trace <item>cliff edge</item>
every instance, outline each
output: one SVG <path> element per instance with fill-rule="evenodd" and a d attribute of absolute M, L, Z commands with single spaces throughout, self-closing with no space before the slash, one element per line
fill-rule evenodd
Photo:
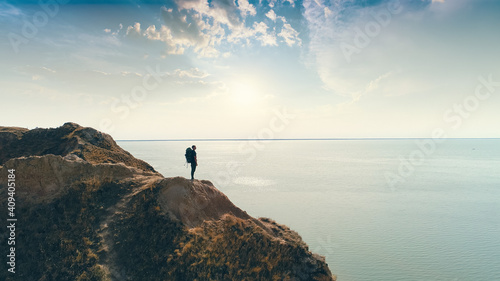
<path fill-rule="evenodd" d="M 12 127 L 0 127 L 0 180 L 1 210 L 8 210 L 8 181 L 9 169 L 15 176 L 15 215 L 17 226 L 15 232 L 15 275 L 6 270 L 12 265 L 4 263 L 4 269 L 0 271 L 0 280 L 236 280 L 335 280 L 323 258 L 310 252 L 307 246 L 296 232 L 267 218 L 254 218 L 236 206 L 209 181 L 191 181 L 181 177 L 165 178 L 144 161 L 137 159 L 117 145 L 109 135 L 70 122 L 58 128 L 30 130 Z M 11 250 L 6 242 L 1 244 L 1 251 L 5 253 Z M 2 232 L 0 238 L 5 242 L 12 233 Z M 0 213 L 0 219 L 7 221 L 6 211 Z"/>

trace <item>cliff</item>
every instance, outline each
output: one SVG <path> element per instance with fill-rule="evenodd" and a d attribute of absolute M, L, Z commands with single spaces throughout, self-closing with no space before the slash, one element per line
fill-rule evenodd
<path fill-rule="evenodd" d="M 70 122 L 58 128 L 26 130 L 22 128 L 0 127 L 0 194 L 2 199 L 0 217 L 5 222 L 7 218 L 8 170 L 15 169 L 15 218 L 17 218 L 15 234 L 16 274 L 9 273 L 7 263 L 0 272 L 0 280 L 253 280 L 334 280 L 323 258 L 311 253 L 298 234 L 287 227 L 265 218 L 253 218 L 236 206 L 209 181 L 191 181 L 180 177 L 165 178 L 146 163 L 120 148 L 109 135 Z M 1 243 L 1 253 L 9 253 L 8 243 Z M 1 241 L 7 241 L 9 232 L 1 232 Z"/>
<path fill-rule="evenodd" d="M 135 158 L 129 153 L 118 146 L 111 136 L 88 127 L 82 127 L 74 123 L 65 123 L 63 126 L 52 129 L 38 129 L 28 130 L 24 128 L 8 127 L 0 127 L 0 165 L 13 158 L 36 156 L 41 156 L 49 154 L 64 156 L 73 155 L 93 164 L 110 163 L 122 163 L 129 166 L 149 171 L 155 171 L 150 165 L 143 161 Z"/>

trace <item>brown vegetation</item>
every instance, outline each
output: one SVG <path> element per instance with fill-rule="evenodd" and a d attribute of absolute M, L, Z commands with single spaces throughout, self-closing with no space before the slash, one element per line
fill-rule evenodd
<path fill-rule="evenodd" d="M 13 158 L 33 156 L 40 156 L 50 154 L 64 156 L 71 154 L 76 156 L 92 164 L 113 163 L 123 163 L 129 166 L 138 168 L 142 170 L 155 172 L 154 168 L 144 161 L 135 158 L 129 153 L 118 146 L 111 136 L 96 130 L 92 128 L 82 127 L 74 123 L 66 123 L 62 126 L 57 128 L 28 130 L 24 128 L 8 127 L 0 127 L 0 165 Z"/>

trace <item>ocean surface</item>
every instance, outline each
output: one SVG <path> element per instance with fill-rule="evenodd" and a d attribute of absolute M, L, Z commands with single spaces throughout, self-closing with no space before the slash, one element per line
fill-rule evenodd
<path fill-rule="evenodd" d="M 210 180 L 238 206 L 254 217 L 268 217 L 287 225 L 300 234 L 312 251 L 324 256 L 330 268 L 340 281 L 485 281 L 500 280 L 500 139 L 449 139 L 439 144 L 412 139 L 392 140 L 299 140 L 277 141 L 152 141 L 118 141 L 119 145 L 137 157 L 148 162 L 166 177 L 180 176 L 189 177 L 190 170 L 185 165 L 184 153 L 187 147 L 196 143 L 199 163 L 195 178 Z"/>

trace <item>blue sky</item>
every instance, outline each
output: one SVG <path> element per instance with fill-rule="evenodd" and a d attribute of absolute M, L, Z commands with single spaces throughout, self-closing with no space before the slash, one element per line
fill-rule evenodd
<path fill-rule="evenodd" d="M 0 66 L 1 125 L 28 127 L 57 127 L 68 120 L 97 128 L 121 139 L 221 138 L 394 137 L 430 137 L 436 128 L 444 129 L 448 137 L 500 137 L 498 126 L 500 119 L 500 31 L 500 1 L 487 0 L 361 1 L 354 0 L 272 1 L 222 0 L 158 1 L 66 1 L 0 1 Z"/>

